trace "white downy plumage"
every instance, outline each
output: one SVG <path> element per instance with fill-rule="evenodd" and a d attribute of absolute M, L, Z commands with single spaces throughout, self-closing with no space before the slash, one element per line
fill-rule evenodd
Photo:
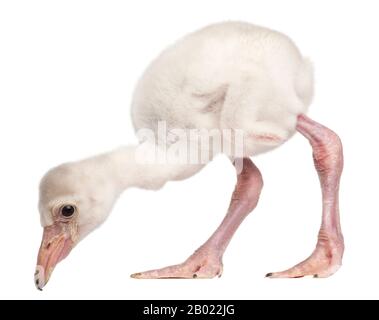
<path fill-rule="evenodd" d="M 268 29 L 241 22 L 227 22 L 212 25 L 186 36 L 165 50 L 147 69 L 137 87 L 132 106 L 132 117 L 136 129 L 145 128 L 155 129 L 158 121 L 166 121 L 168 128 L 213 128 L 242 129 L 245 133 L 245 144 L 247 155 L 254 155 L 274 147 L 288 139 L 295 131 L 297 115 L 305 113 L 311 102 L 313 91 L 313 71 L 310 62 L 303 58 L 293 42 L 285 35 Z"/>

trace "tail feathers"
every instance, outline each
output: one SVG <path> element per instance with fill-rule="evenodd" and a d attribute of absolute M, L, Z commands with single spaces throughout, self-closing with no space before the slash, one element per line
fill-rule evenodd
<path fill-rule="evenodd" d="M 313 98 L 314 86 L 314 77 L 313 66 L 310 60 L 305 57 L 300 65 L 297 75 L 295 79 L 295 87 L 296 93 L 300 100 L 308 107 L 311 103 Z"/>

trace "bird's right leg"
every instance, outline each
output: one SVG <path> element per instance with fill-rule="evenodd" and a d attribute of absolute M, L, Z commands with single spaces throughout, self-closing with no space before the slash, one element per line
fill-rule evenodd
<path fill-rule="evenodd" d="M 183 263 L 169 267 L 133 274 L 132 278 L 145 279 L 189 278 L 213 278 L 222 274 L 222 257 L 229 243 L 237 229 L 247 215 L 256 207 L 263 184 L 263 181 L 260 172 L 250 159 L 246 158 L 242 161 L 243 167 L 241 173 L 235 164 L 238 173 L 237 178 L 237 184 L 233 193 L 228 212 L 222 223 L 206 243 L 201 246 L 198 250 Z"/>
<path fill-rule="evenodd" d="M 303 115 L 298 116 L 297 130 L 308 139 L 312 147 L 315 167 L 319 176 L 322 192 L 323 205 L 322 209 L 322 221 L 315 250 L 307 259 L 291 268 L 281 272 L 269 273 L 267 276 L 271 278 L 297 278 L 312 275 L 315 277 L 327 277 L 333 274 L 341 267 L 344 250 L 344 242 L 340 224 L 339 205 L 339 187 L 341 175 L 343 167 L 343 150 L 341 140 L 335 132 Z"/>

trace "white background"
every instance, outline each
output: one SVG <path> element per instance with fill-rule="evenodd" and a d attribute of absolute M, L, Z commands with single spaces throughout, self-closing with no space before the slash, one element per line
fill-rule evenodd
<path fill-rule="evenodd" d="M 172 1 L 0 1 L 0 134 L 1 144 L 0 189 L 0 246 L 1 272 L 0 297 L 44 299 L 65 298 L 156 298 L 241 299 L 286 298 L 378 298 L 379 271 L 378 151 L 379 82 L 378 9 L 377 1 Z M 37 205 L 39 180 L 46 170 L 62 162 L 78 159 L 136 141 L 128 112 L 134 85 L 145 67 L 164 47 L 186 33 L 208 24 L 228 19 L 242 20 L 270 27 L 288 34 L 314 63 L 316 72 L 316 96 L 309 115 L 339 133 L 344 142 L 346 162 L 341 191 L 341 209 L 346 248 L 343 268 L 334 276 L 327 279 L 272 280 L 263 278 L 267 272 L 278 271 L 291 266 L 309 255 L 314 248 L 321 215 L 320 190 L 307 141 L 299 134 L 278 150 L 254 159 L 264 175 L 265 185 L 259 205 L 238 231 L 224 257 L 224 276 L 216 280 L 136 280 L 128 278 L 131 273 L 184 261 L 213 231 L 225 214 L 235 182 L 234 170 L 226 158 L 219 157 L 196 176 L 185 181 L 169 183 L 161 191 L 128 190 L 121 198 L 108 221 L 79 245 L 56 269 L 44 292 L 37 291 L 32 281 L 41 235 Z"/>

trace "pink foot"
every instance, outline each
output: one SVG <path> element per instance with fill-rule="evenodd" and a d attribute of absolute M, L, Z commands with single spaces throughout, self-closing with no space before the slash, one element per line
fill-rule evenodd
<path fill-rule="evenodd" d="M 159 269 L 152 270 L 140 273 L 136 273 L 131 275 L 132 278 L 141 279 L 193 279 L 197 278 L 202 279 L 213 278 L 217 276 L 221 277 L 223 268 L 221 259 L 201 249 L 197 251 L 189 258 L 183 263 Z"/>
<path fill-rule="evenodd" d="M 265 276 L 271 278 L 300 278 L 306 276 L 312 276 L 316 278 L 325 278 L 331 276 L 339 269 L 342 264 L 342 258 L 344 249 L 343 240 L 335 240 L 327 239 L 325 240 L 319 240 L 316 248 L 309 258 L 289 269 L 281 272 L 269 273 Z"/>

